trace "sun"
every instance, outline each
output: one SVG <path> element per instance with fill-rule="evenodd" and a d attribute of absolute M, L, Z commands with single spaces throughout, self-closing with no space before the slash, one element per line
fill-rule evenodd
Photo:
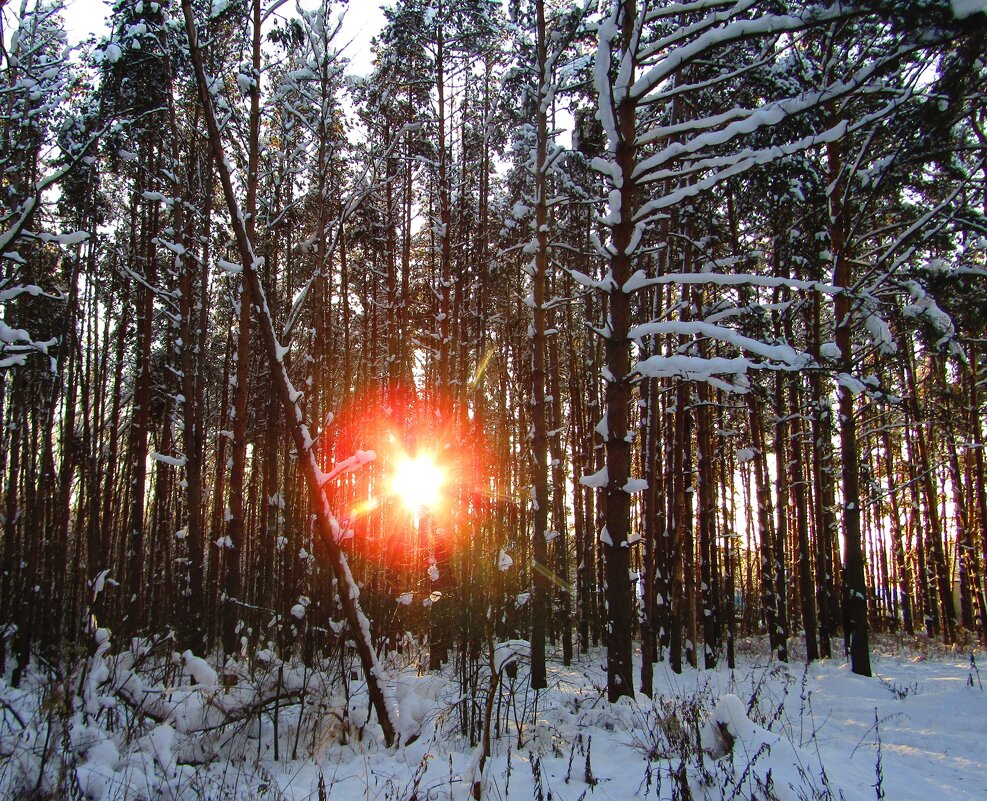
<path fill-rule="evenodd" d="M 398 498 L 408 510 L 417 513 L 423 509 L 433 509 L 441 500 L 443 487 L 446 482 L 446 473 L 438 464 L 432 454 L 420 453 L 414 456 L 402 456 L 396 461 L 390 485 L 392 495 Z"/>

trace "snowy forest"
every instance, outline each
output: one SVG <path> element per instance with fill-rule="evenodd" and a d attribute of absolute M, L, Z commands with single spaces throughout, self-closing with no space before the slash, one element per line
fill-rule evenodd
<path fill-rule="evenodd" d="M 0 793 L 9 798 L 166 799 L 232 798 L 547 799 L 919 799 L 957 770 L 882 769 L 882 745 L 905 703 L 932 730 L 938 713 L 970 721 L 962 784 L 943 797 L 984 798 L 987 777 L 979 747 L 987 706 L 976 658 L 987 645 L 985 423 L 987 404 L 987 6 L 976 0 L 391 0 L 372 42 L 354 44 L 343 27 L 369 0 L 114 0 L 104 35 L 69 44 L 64 0 L 0 1 Z M 815 737 L 824 717 L 862 716 L 847 739 Z M 961 686 L 935 703 L 920 681 Z M 351 69 L 354 46 L 371 49 L 366 75 Z M 811 716 L 814 696 L 838 710 Z"/>

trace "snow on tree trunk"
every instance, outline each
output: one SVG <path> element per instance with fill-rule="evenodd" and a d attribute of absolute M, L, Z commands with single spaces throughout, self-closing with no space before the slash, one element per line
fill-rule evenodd
<path fill-rule="evenodd" d="M 377 715 L 386 744 L 391 747 L 396 741 L 396 713 L 383 685 L 383 676 L 371 640 L 369 622 L 359 604 L 359 589 L 349 569 L 346 557 L 339 544 L 342 531 L 331 511 L 324 489 L 323 474 L 316 461 L 311 437 L 298 401 L 300 395 L 291 384 L 284 363 L 285 350 L 278 341 L 267 300 L 257 274 L 261 262 L 255 254 L 235 193 L 201 58 L 190 0 L 183 0 L 182 6 L 191 55 L 209 134 L 243 269 L 243 276 L 254 304 L 275 390 L 281 402 L 285 418 L 312 501 L 318 534 L 327 553 L 340 589 L 339 599 L 362 666 L 371 702 Z"/>

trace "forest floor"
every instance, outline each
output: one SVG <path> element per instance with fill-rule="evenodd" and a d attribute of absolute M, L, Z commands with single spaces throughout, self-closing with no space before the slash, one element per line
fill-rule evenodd
<path fill-rule="evenodd" d="M 987 656 L 975 648 L 945 650 L 920 639 L 906 643 L 887 639 L 875 644 L 872 679 L 856 676 L 840 658 L 809 665 L 771 661 L 757 641 L 738 644 L 738 668 L 673 672 L 663 662 L 655 666 L 655 697 L 606 703 L 603 650 L 578 658 L 571 667 L 550 664 L 549 688 L 536 695 L 528 689 L 525 669 L 505 668 L 493 715 L 497 722 L 481 794 L 489 800 L 567 801 L 645 799 L 757 799 L 761 801 L 978 799 L 987 799 Z M 419 675 L 411 666 L 392 674 L 405 746 L 385 750 L 375 724 L 366 725 L 367 696 L 356 679 L 345 689 L 318 683 L 318 673 L 278 664 L 283 701 L 271 706 L 270 677 L 232 689 L 202 660 L 174 655 L 172 672 L 139 678 L 132 658 L 107 656 L 81 678 L 79 699 L 60 707 L 76 709 L 64 727 L 52 726 L 58 693 L 37 676 L 17 690 L 0 681 L 0 797 L 127 799 L 336 799 L 340 801 L 464 801 L 472 796 L 479 753 L 461 733 L 462 714 L 478 696 L 446 675 Z M 165 692 L 172 700 L 167 719 L 154 721 L 134 705 L 135 688 L 146 697 Z M 306 687 L 305 704 L 298 703 L 297 690 Z M 476 676 L 482 689 L 489 674 Z M 510 661 L 502 648 L 498 663 Z"/>

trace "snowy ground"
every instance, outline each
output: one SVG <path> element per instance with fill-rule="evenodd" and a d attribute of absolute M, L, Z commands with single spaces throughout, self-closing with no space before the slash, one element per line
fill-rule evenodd
<path fill-rule="evenodd" d="M 987 655 L 906 648 L 887 643 L 873 658 L 875 678 L 856 677 L 842 661 L 784 665 L 768 660 L 754 645 L 744 649 L 739 669 L 672 673 L 662 662 L 655 667 L 656 698 L 606 704 L 602 651 L 550 672 L 550 688 L 536 697 L 526 687 L 523 664 L 514 682 L 504 673 L 504 691 L 493 708 L 501 723 L 485 773 L 484 798 L 570 801 L 602 799 L 857 799 L 987 799 Z M 366 718 L 366 697 L 356 680 L 342 696 L 338 687 L 323 687 L 317 676 L 280 665 L 278 685 L 293 691 L 306 686 L 305 714 L 294 696 L 270 706 L 273 672 L 244 672 L 240 686 L 230 688 L 201 660 L 176 654 L 170 671 L 154 677 L 131 668 L 131 657 L 112 657 L 107 648 L 79 684 L 79 698 L 67 704 L 43 681 L 18 690 L 0 683 L 0 798 L 19 798 L 36 789 L 57 797 L 116 799 L 316 799 L 414 801 L 470 798 L 478 754 L 459 734 L 460 685 L 452 680 L 404 669 L 393 683 L 407 745 L 387 751 Z M 47 729 L 53 709 L 73 707 L 76 711 L 68 727 Z M 275 716 L 280 759 L 274 760 Z"/>

